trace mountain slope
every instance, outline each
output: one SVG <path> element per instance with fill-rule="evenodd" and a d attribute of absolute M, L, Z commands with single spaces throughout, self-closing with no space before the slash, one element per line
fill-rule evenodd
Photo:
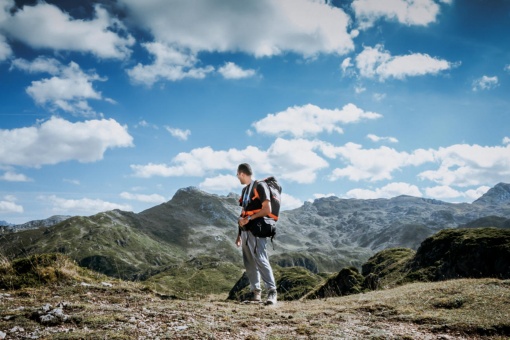
<path fill-rule="evenodd" d="M 163 272 L 195 258 L 210 257 L 242 267 L 242 257 L 239 249 L 235 247 L 234 242 L 237 232 L 237 218 L 240 209 L 236 195 L 222 196 L 209 194 L 194 188 L 186 188 L 178 191 L 170 201 L 146 210 L 138 214 L 116 210 L 87 217 L 73 217 L 54 226 L 1 235 L 0 248 L 9 258 L 47 252 L 59 252 L 67 254 L 84 266 L 112 275 L 125 278 L 146 278 L 154 274 Z M 272 262 L 283 267 L 298 265 L 315 272 L 337 272 L 343 268 L 351 266 L 359 268 L 370 256 L 383 249 L 398 247 L 417 249 L 423 240 L 441 230 L 458 226 L 488 216 L 509 219 L 510 212 L 509 184 L 500 183 L 474 203 L 451 204 L 435 200 L 405 196 L 388 199 L 361 200 L 332 197 L 318 199 L 297 209 L 281 212 L 273 251 L 270 245 L 269 251 Z"/>

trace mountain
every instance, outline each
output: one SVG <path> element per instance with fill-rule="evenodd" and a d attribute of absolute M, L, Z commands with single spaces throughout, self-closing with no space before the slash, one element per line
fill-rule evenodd
<path fill-rule="evenodd" d="M 6 221 L 2 220 L 0 220 L 0 227 L 8 227 L 14 225 Z"/>
<path fill-rule="evenodd" d="M 178 191 L 171 200 L 137 214 L 117 210 L 100 213 L 89 217 L 72 217 L 52 226 L 4 234 L 0 239 L 0 249 L 9 259 L 39 253 L 57 252 L 67 254 L 81 265 L 115 277 L 144 280 L 154 278 L 156 284 L 173 285 L 169 277 L 176 278 L 179 273 L 195 271 L 206 263 L 213 276 L 233 276 L 233 269 L 223 263 L 230 263 L 242 270 L 242 255 L 234 243 L 237 232 L 237 218 L 239 212 L 238 195 L 218 196 L 190 187 Z M 417 249 L 422 241 L 441 230 L 454 228 L 488 216 L 494 216 L 506 219 L 510 218 L 510 184 L 500 183 L 472 204 L 466 203 L 455 204 L 429 199 L 406 196 L 400 196 L 389 199 L 343 199 L 336 197 L 321 198 L 293 210 L 281 212 L 274 247 L 268 244 L 271 262 L 282 267 L 299 266 L 304 267 L 315 273 L 326 272 L 337 272 L 346 267 L 360 268 L 372 255 L 384 249 L 398 247 Z"/>
<path fill-rule="evenodd" d="M 35 229 L 43 227 L 49 227 L 57 224 L 71 217 L 72 216 L 60 215 L 55 215 L 46 219 L 30 221 L 24 224 L 12 225 L 11 228 L 14 231 L 19 231 L 24 230 Z"/>
<path fill-rule="evenodd" d="M 482 197 L 473 202 L 473 204 L 478 205 L 507 205 L 507 208 L 509 208 L 510 200 L 510 184 L 500 183 L 495 186 L 487 191 Z"/>

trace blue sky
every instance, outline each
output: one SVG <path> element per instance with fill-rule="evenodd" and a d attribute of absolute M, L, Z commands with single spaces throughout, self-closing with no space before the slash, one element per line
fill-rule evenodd
<path fill-rule="evenodd" d="M 345 198 L 388 198 L 403 194 L 455 202 L 472 202 L 497 183 L 510 181 L 510 0 L 365 0 L 343 1 L 295 0 L 97 1 L 0 1 L 0 219 L 16 224 L 57 215 L 91 215 L 104 210 L 119 209 L 138 212 L 169 200 L 178 189 L 193 186 L 220 196 L 241 190 L 235 171 L 240 162 L 251 162 L 257 179 L 274 174 L 284 187 L 283 206 L 287 209 L 299 207 L 306 201 L 329 195 Z"/>

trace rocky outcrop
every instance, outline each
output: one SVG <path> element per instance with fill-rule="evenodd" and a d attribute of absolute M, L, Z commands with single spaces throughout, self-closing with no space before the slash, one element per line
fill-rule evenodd
<path fill-rule="evenodd" d="M 444 230 L 425 240 L 421 245 L 412 260 L 406 266 L 407 271 L 406 280 L 413 281 L 434 281 L 458 278 L 472 278 L 491 277 L 505 279 L 510 278 L 510 230 L 494 228 L 479 228 L 475 229 L 456 229 Z"/>

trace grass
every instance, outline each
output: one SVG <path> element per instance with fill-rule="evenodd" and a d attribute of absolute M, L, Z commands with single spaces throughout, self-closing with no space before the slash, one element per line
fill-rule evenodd
<path fill-rule="evenodd" d="M 227 300 L 225 295 L 206 295 L 185 300 L 168 300 L 137 283 L 113 280 L 111 287 L 103 285 L 100 278 L 83 285 L 77 276 L 73 276 L 78 281 L 53 282 L 35 286 L 0 290 L 0 331 L 7 333 L 9 339 L 25 339 L 36 333 L 41 339 L 149 339 L 156 338 L 189 339 L 348 339 L 366 338 L 371 339 L 427 339 L 447 337 L 451 339 L 503 339 L 510 336 L 510 280 L 486 279 L 463 279 L 437 282 L 409 284 L 390 289 L 374 291 L 368 293 L 323 299 L 294 301 L 280 301 L 276 306 L 266 307 L 262 305 L 244 304 Z M 63 312 L 70 317 L 65 322 L 52 326 L 45 326 L 30 317 L 46 304 L 54 306 L 65 301 Z M 17 326 L 23 330 L 11 331 Z"/>

